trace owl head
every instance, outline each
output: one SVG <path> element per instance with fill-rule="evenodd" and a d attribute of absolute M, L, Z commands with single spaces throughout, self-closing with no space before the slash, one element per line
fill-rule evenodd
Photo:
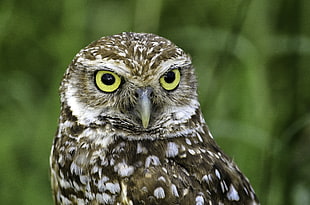
<path fill-rule="evenodd" d="M 112 126 L 130 131 L 149 132 L 155 129 L 166 128 L 175 129 L 171 124 L 173 119 L 175 125 L 184 123 L 193 115 L 199 106 L 197 99 L 196 84 L 196 80 L 193 67 L 189 56 L 185 52 L 170 41 L 164 38 L 153 34 L 141 33 L 131 33 L 126 32 L 119 34 L 102 38 L 92 43 L 80 51 L 75 57 L 69 66 L 60 86 L 62 106 L 70 108 L 72 115 L 76 117 L 78 123 L 87 126 L 104 124 L 108 122 Z"/>

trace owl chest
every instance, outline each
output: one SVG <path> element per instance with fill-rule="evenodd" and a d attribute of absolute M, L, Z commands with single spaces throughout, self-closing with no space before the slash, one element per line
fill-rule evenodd
<path fill-rule="evenodd" d="M 83 143 L 79 144 L 71 142 L 70 143 L 64 142 L 59 148 L 54 150 L 54 161 L 60 171 L 60 175 L 68 175 L 69 178 L 73 179 L 77 179 L 81 176 L 86 176 L 91 179 L 98 180 L 105 177 L 110 179 L 114 178 L 117 179 L 131 177 L 136 171 L 142 171 L 151 167 L 156 167 L 165 163 L 165 155 L 163 154 L 165 151 L 163 147 L 158 147 L 150 149 L 140 143 L 136 142 L 127 143 L 125 142 L 120 142 L 112 144 L 108 147 L 95 146 L 94 144 Z M 84 181 L 80 179 L 80 183 Z"/>
<path fill-rule="evenodd" d="M 91 179 L 98 180 L 104 177 L 111 179 L 116 179 L 140 177 L 144 176 L 146 178 L 155 177 L 159 177 L 163 175 L 169 175 L 168 171 L 173 172 L 180 172 L 176 166 L 183 162 L 188 164 L 183 166 L 194 167 L 197 162 L 202 159 L 200 154 L 202 153 L 201 148 L 190 149 L 184 144 L 179 142 L 167 141 L 124 141 L 120 140 L 111 144 L 107 147 L 95 146 L 92 144 L 84 144 L 76 145 L 74 149 L 64 149 L 69 152 L 63 154 L 60 153 L 58 161 L 61 169 L 68 174 L 75 176 L 85 175 Z"/>
<path fill-rule="evenodd" d="M 177 199 L 194 196 L 188 185 L 199 187 L 198 181 L 193 182 L 192 179 L 199 176 L 200 172 L 195 172 L 200 169 L 197 165 L 203 158 L 201 154 L 205 151 L 198 144 L 186 142 L 186 139 L 181 138 L 176 140 L 134 141 L 117 140 L 106 147 L 100 146 L 95 146 L 96 143 L 87 144 L 87 143 L 76 144 L 69 149 L 63 149 L 69 152 L 65 154 L 61 154 L 61 149 L 58 160 L 59 168 L 59 178 L 66 179 L 68 183 L 59 180 L 59 186 L 65 184 L 73 184 L 76 193 L 79 193 L 82 189 L 84 194 L 88 193 L 90 200 L 96 195 L 100 196 L 109 201 L 122 200 L 118 198 L 124 196 L 141 201 L 145 201 L 146 199 L 155 200 Z M 194 171 L 197 175 L 193 176 Z"/>
<path fill-rule="evenodd" d="M 110 176 L 111 177 L 121 179 L 134 177 L 138 174 L 141 178 L 149 169 L 156 169 L 168 163 L 166 156 L 162 153 L 166 153 L 165 152 L 164 146 L 156 147 L 156 149 L 148 147 L 149 146 L 139 142 L 120 142 L 111 146 L 103 152 L 99 152 L 99 156 L 92 156 L 97 159 L 96 165 L 102 169 L 102 173 Z"/>

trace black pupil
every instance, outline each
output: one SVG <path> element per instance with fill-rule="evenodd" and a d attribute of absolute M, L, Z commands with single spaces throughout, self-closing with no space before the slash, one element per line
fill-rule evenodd
<path fill-rule="evenodd" d="M 106 73 L 103 75 L 102 74 L 101 80 L 104 84 L 108 85 L 112 85 L 115 81 L 115 78 L 112 74 Z"/>
<path fill-rule="evenodd" d="M 165 82 L 170 83 L 172 83 L 175 79 L 175 73 L 173 71 L 169 71 L 168 74 L 167 72 L 164 78 Z"/>

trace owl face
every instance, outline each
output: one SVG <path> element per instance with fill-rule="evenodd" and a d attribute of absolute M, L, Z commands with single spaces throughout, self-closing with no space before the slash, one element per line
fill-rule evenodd
<path fill-rule="evenodd" d="M 190 57 L 182 50 L 166 39 L 153 34 L 123 33 L 122 34 L 101 38 L 80 51 L 69 66 L 64 78 L 60 89 L 62 94 L 61 101 L 72 109 L 73 115 L 77 117 L 78 122 L 83 125 L 102 124 L 108 120 L 113 126 L 113 121 L 118 121 L 117 126 L 123 126 L 124 129 L 144 132 L 169 126 L 169 120 L 174 120 L 174 125 L 177 120 L 183 121 L 187 120 L 186 116 L 190 117 L 199 105 L 197 100 L 196 87 L 196 81 Z"/>

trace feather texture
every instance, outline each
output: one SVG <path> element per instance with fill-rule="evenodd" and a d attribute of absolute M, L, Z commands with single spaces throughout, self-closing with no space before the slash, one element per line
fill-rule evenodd
<path fill-rule="evenodd" d="M 203 118 L 197 98 L 197 84 L 190 58 L 185 52 L 166 39 L 153 34 L 137 33 L 122 33 L 117 35 L 101 38 L 80 51 L 69 66 L 60 87 L 61 99 L 61 111 L 58 130 L 53 143 L 50 160 L 52 188 L 55 204 L 203 204 L 260 204 L 248 180 L 229 157 L 225 155 L 215 142 Z M 113 72 L 123 80 L 120 86 L 115 92 L 101 92 L 95 84 L 94 77 L 97 70 L 107 70 Z M 150 121 L 147 127 L 142 127 L 142 122 L 136 107 L 139 98 L 137 90 L 146 88 L 152 91 L 148 97 L 151 103 Z M 181 74 L 181 79 L 176 88 L 171 91 L 164 90 L 158 80 L 172 69 L 178 69 Z"/>

